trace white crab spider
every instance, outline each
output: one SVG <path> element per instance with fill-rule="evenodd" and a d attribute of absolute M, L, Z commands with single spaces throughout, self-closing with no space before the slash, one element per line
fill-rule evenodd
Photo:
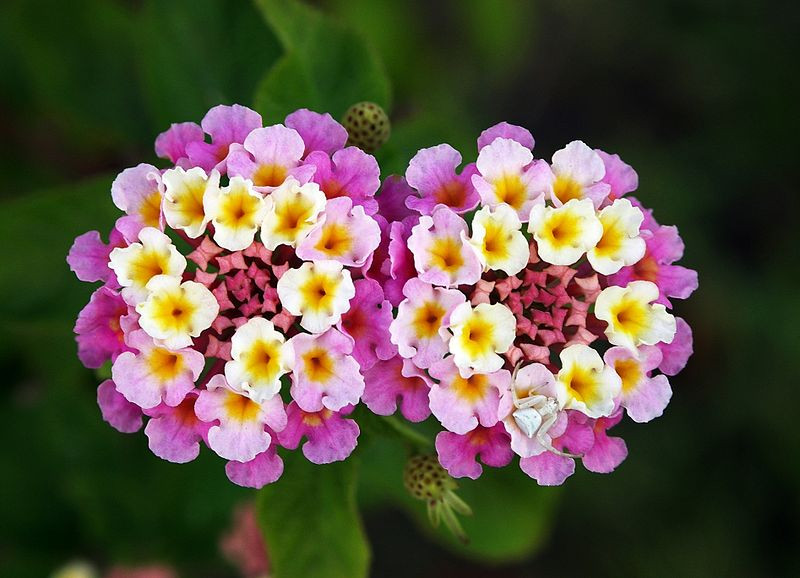
<path fill-rule="evenodd" d="M 556 399 L 540 394 L 529 395 L 521 399 L 517 397 L 516 385 L 516 376 L 519 366 L 517 366 L 512 377 L 511 389 L 513 404 L 515 409 L 511 414 L 518 428 L 529 438 L 535 438 L 544 448 L 553 453 L 562 456 L 576 458 L 580 456 L 561 451 L 553 447 L 551 440 L 545 436 L 557 420 L 561 409 Z"/>

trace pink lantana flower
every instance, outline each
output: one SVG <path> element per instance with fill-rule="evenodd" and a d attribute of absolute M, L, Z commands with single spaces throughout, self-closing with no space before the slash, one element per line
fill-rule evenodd
<path fill-rule="evenodd" d="M 300 109 L 286 116 L 285 122 L 286 126 L 295 130 L 302 137 L 305 147 L 304 158 L 313 151 L 320 151 L 330 155 L 345 147 L 348 136 L 347 130 L 328 113 L 321 114 L 307 109 Z"/>
<path fill-rule="evenodd" d="M 327 200 L 325 208 L 316 225 L 300 243 L 297 248 L 297 255 L 303 260 L 332 260 L 340 262 L 345 266 L 362 267 L 380 243 L 380 228 L 376 220 L 366 214 L 362 205 L 353 206 L 352 200 L 346 197 Z"/>
<path fill-rule="evenodd" d="M 687 299 L 699 286 L 697 271 L 673 264 L 683 257 L 684 245 L 676 227 L 659 225 L 653 218 L 650 210 L 644 210 L 645 220 L 641 229 L 650 234 L 643 234 L 646 246 L 644 256 L 632 266 L 624 268 L 607 279 L 611 285 L 625 286 L 632 281 L 648 281 L 656 284 L 659 290 L 657 302 L 669 306 L 669 298 Z M 642 206 L 634 200 L 634 206 Z"/>
<path fill-rule="evenodd" d="M 155 142 L 155 151 L 158 157 L 170 160 L 173 164 L 187 168 L 191 165 L 186 150 L 187 145 L 192 142 L 203 141 L 204 137 L 203 129 L 196 122 L 184 122 L 182 123 L 172 123 L 168 130 L 158 135 Z"/>
<path fill-rule="evenodd" d="M 623 417 L 623 411 L 619 410 L 609 417 L 597 419 L 592 424 L 589 420 L 594 438 L 592 446 L 582 457 L 582 463 L 587 470 L 597 473 L 609 473 L 615 470 L 627 457 L 627 447 L 623 439 L 616 437 L 608 437 L 606 431 L 616 425 Z"/>
<path fill-rule="evenodd" d="M 693 352 L 693 336 L 691 328 L 687 322 L 682 318 L 676 316 L 676 333 L 671 343 L 660 343 L 656 345 L 662 353 L 662 360 L 658 367 L 665 375 L 672 376 L 676 375 L 683 370 L 687 363 Z"/>
<path fill-rule="evenodd" d="M 635 422 L 644 423 L 662 415 L 671 398 L 672 392 L 668 379 L 665 375 L 650 376 L 651 372 L 658 368 L 662 360 L 662 352 L 655 346 L 642 346 L 633 352 L 623 347 L 612 347 L 604 355 L 604 360 L 608 366 L 612 367 L 620 377 L 622 385 L 618 401 L 620 405 L 626 409 L 627 413 Z"/>
<path fill-rule="evenodd" d="M 141 429 L 143 422 L 142 412 L 141 408 L 125 399 L 117 390 L 113 380 L 107 379 L 100 384 L 97 391 L 97 400 L 103 420 L 121 433 L 134 433 Z"/>
<path fill-rule="evenodd" d="M 462 155 L 449 144 L 441 144 L 433 147 L 420 150 L 411 160 L 405 174 L 408 185 L 417 191 L 419 196 L 408 196 L 406 202 L 407 207 L 424 215 L 430 215 L 436 206 L 444 205 L 457 213 L 464 213 L 475 208 L 479 201 L 479 196 L 472 183 L 472 176 L 478 173 L 474 163 L 467 164 L 461 173 L 457 173 L 457 168 L 462 164 Z"/>
<path fill-rule="evenodd" d="M 195 390 L 187 394 L 183 401 L 174 407 L 164 404 L 145 411 L 150 418 L 145 428 L 145 433 L 148 438 L 148 445 L 151 451 L 160 458 L 173 463 L 184 463 L 194 460 L 199 454 L 201 441 L 207 441 L 211 423 L 200 420 L 195 412 L 195 408 L 199 392 Z"/>
<path fill-rule="evenodd" d="M 150 409 L 163 402 L 170 406 L 177 406 L 194 387 L 195 383 L 204 367 L 205 359 L 202 353 L 190 348 L 169 350 L 154 343 L 153 339 L 142 330 L 137 330 L 129 334 L 126 339 L 128 346 L 139 351 L 135 354 L 130 351 L 124 352 L 117 357 L 112 368 L 112 378 L 117 386 L 117 390 L 129 400 L 144 409 Z"/>
<path fill-rule="evenodd" d="M 429 392 L 432 382 L 427 373 L 416 366 L 409 360 L 396 356 L 388 360 L 378 362 L 364 373 L 365 385 L 362 401 L 375 414 L 384 416 L 393 415 L 399 406 L 401 414 L 410 421 L 417 422 L 425 420 L 431 413 L 429 405 Z"/>
<path fill-rule="evenodd" d="M 126 169 L 117 176 L 113 182 L 111 188 L 112 200 L 116 206 L 128 215 L 122 218 L 128 228 L 133 232 L 143 227 L 153 227 L 160 230 L 164 230 L 164 221 L 161 209 L 162 193 L 159 186 L 160 180 L 160 172 L 156 167 L 143 163 L 134 167 Z"/>
<path fill-rule="evenodd" d="M 122 247 L 127 244 L 121 232 L 115 228 L 111 230 L 108 244 L 103 243 L 99 231 L 90 231 L 77 237 L 70 248 L 67 258 L 67 263 L 78 279 L 85 282 L 94 282 L 101 281 L 113 288 L 118 288 L 115 276 L 109 266 L 109 254 L 115 247 Z"/>
<path fill-rule="evenodd" d="M 612 202 L 616 199 L 636 190 L 638 186 L 638 175 L 634 169 L 626 163 L 616 154 L 610 154 L 595 148 L 595 152 L 599 155 L 603 162 L 605 170 L 605 174 L 602 179 L 603 182 L 609 185 L 610 189 L 608 195 L 607 200 Z"/>
<path fill-rule="evenodd" d="M 385 218 L 390 223 L 397 221 L 402 221 L 414 212 L 407 207 L 407 201 L 411 197 L 416 195 L 414 190 L 408 183 L 404 177 L 396 175 L 391 175 L 384 180 L 379 193 L 376 198 L 379 205 L 379 214 Z"/>
<path fill-rule="evenodd" d="M 449 323 L 449 316 L 458 305 L 466 302 L 466 297 L 460 291 L 433 286 L 415 278 L 409 280 L 403 289 L 404 300 L 399 304 L 397 314 L 390 326 L 391 340 L 398 348 L 400 356 L 411 360 L 416 366 L 425 369 L 443 358 L 448 351 L 449 333 L 445 330 Z"/>
<path fill-rule="evenodd" d="M 360 371 L 358 362 L 351 354 L 353 350 L 353 339 L 332 328 L 320 335 L 298 334 L 289 341 L 295 353 L 294 370 L 292 376 L 291 395 L 300 408 L 308 412 L 317 412 L 325 408 L 333 411 L 337 411 L 348 405 L 354 405 L 358 403 L 364 390 L 364 379 Z"/>
<path fill-rule="evenodd" d="M 337 151 L 331 156 L 321 151 L 314 151 L 306 157 L 305 164 L 314 168 L 313 181 L 318 184 L 328 200 L 342 197 L 350 198 L 354 206 L 362 206 L 366 215 L 374 215 L 378 209 L 378 203 L 374 197 L 380 186 L 380 170 L 375 158 L 356 147 L 351 146 Z"/>
<path fill-rule="evenodd" d="M 421 280 L 435 285 L 451 287 L 463 284 L 473 284 L 480 278 L 482 267 L 474 249 L 466 240 L 469 234 L 466 222 L 448 207 L 440 206 L 435 208 L 433 214 L 421 216 L 418 224 L 414 226 L 407 243 L 408 248 L 413 254 L 415 267 Z"/>
<path fill-rule="evenodd" d="M 575 458 L 563 454 L 583 455 L 591 449 L 594 443 L 594 434 L 591 426 L 586 423 L 589 418 L 577 411 L 569 411 L 567 425 L 565 429 L 561 435 L 553 439 L 553 446 L 560 454 L 549 451 L 544 452 L 537 455 L 520 459 L 520 468 L 541 485 L 548 486 L 560 485 L 575 472 Z"/>
<path fill-rule="evenodd" d="M 479 425 L 486 427 L 494 426 L 499 420 L 498 415 L 500 396 L 508 388 L 511 381 L 511 375 L 507 370 L 501 369 L 489 374 L 474 374 L 468 377 L 462 377 L 451 356 L 435 364 L 430 368 L 429 373 L 436 381 L 432 386 L 429 394 L 431 411 L 447 430 L 460 434 L 467 433 Z"/>
<path fill-rule="evenodd" d="M 408 216 L 401 222 L 392 222 L 389 229 L 388 258 L 383 267 L 383 271 L 388 278 L 384 284 L 384 291 L 386 296 L 395 307 L 404 299 L 402 291 L 407 281 L 417 275 L 414 263 L 414 256 L 408 247 L 408 242 L 412 229 L 418 222 L 418 218 L 414 216 Z"/>
<path fill-rule="evenodd" d="M 286 426 L 277 436 L 282 446 L 288 449 L 296 449 L 304 436 L 307 440 L 302 447 L 303 454 L 311 462 L 317 464 L 324 464 L 345 460 L 356 447 L 360 429 L 354 420 L 346 419 L 341 412 L 336 412 L 326 409 L 316 412 L 304 412 L 295 401 L 287 407 L 288 422 Z"/>
<path fill-rule="evenodd" d="M 483 205 L 494 208 L 503 203 L 507 204 L 516 211 L 521 222 L 527 222 L 532 208 L 536 205 L 544 203 L 544 194 L 549 189 L 552 179 L 550 170 L 545 161 L 534 161 L 530 149 L 516 141 L 508 138 L 497 138 L 489 144 L 481 149 L 476 164 L 479 173 L 472 177 L 472 183 L 479 194 Z"/>
<path fill-rule="evenodd" d="M 200 392 L 195 408 L 196 416 L 206 422 L 217 422 L 208 431 L 208 446 L 224 459 L 246 462 L 268 449 L 271 437 L 264 427 L 268 426 L 278 432 L 286 426 L 286 412 L 280 397 L 276 396 L 260 404 L 251 399 L 232 390 L 222 374 L 217 374 L 208 382 L 206 390 Z"/>
<path fill-rule="evenodd" d="M 605 166 L 599 154 L 581 141 L 573 141 L 564 148 L 553 154 L 551 168 L 553 175 L 550 197 L 555 206 L 560 206 L 573 199 L 590 199 L 595 208 L 599 208 L 603 201 L 608 195 L 611 189 L 610 185 L 602 181 L 605 174 Z"/>
<path fill-rule="evenodd" d="M 262 128 L 257 128 L 248 134 L 242 145 L 232 145 L 226 161 L 228 176 L 239 176 L 251 181 L 257 191 L 267 193 L 280 186 L 290 175 L 303 184 L 309 180 L 313 172 L 312 168 L 299 166 L 305 151 L 305 144 L 301 136 L 293 129 L 279 124 Z"/>
<path fill-rule="evenodd" d="M 336 325 L 338 329 L 353 339 L 354 343 L 352 354 L 363 370 L 367 370 L 380 360 L 388 360 L 396 355 L 397 350 L 390 340 L 389 327 L 393 320 L 391 303 L 383 298 L 383 290 L 378 282 L 368 279 L 355 280 L 355 296 L 350 302 L 350 309 L 342 316 L 341 321 Z"/>
<path fill-rule="evenodd" d="M 83 365 L 89 368 L 98 368 L 109 360 L 114 360 L 121 352 L 130 351 L 124 340 L 124 335 L 121 324 L 121 317 L 129 315 L 130 309 L 120 294 L 107 287 L 101 287 L 92 294 L 89 302 L 79 313 L 74 329 L 78 346 L 78 356 Z"/>
<path fill-rule="evenodd" d="M 505 122 L 500 122 L 485 130 L 481 133 L 477 141 L 477 145 L 478 151 L 491 144 L 498 138 L 510 139 L 519 143 L 528 149 L 534 149 L 535 141 L 531 133 L 523 127 Z"/>
<path fill-rule="evenodd" d="M 230 460 L 225 467 L 225 471 L 228 478 L 237 485 L 258 489 L 279 479 L 283 473 L 284 465 L 281 457 L 277 455 L 274 438 L 268 449 L 260 453 L 250 460 L 243 462 Z"/>
<path fill-rule="evenodd" d="M 476 479 L 482 474 L 482 466 L 477 460 L 478 456 L 485 465 L 493 467 L 503 467 L 509 464 L 514 454 L 509 445 L 509 437 L 501 424 L 497 424 L 489 428 L 478 426 L 470 432 L 461 435 L 447 431 L 443 431 L 437 434 L 435 445 L 440 463 L 453 478 L 466 477 Z"/>
<path fill-rule="evenodd" d="M 202 129 L 210 138 L 210 144 L 202 139 L 187 142 L 185 148 L 190 166 L 198 166 L 209 172 L 213 169 L 226 173 L 226 160 L 232 144 L 242 144 L 251 131 L 262 126 L 262 120 L 260 114 L 246 107 L 239 105 L 220 105 L 210 109 L 201 122 Z"/>

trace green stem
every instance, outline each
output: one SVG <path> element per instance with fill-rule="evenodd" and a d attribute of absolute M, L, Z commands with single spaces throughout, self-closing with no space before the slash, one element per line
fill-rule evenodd
<path fill-rule="evenodd" d="M 426 437 L 413 429 L 394 416 L 386 416 L 380 420 L 397 433 L 412 445 L 419 449 L 430 451 L 431 447 L 431 441 Z"/>

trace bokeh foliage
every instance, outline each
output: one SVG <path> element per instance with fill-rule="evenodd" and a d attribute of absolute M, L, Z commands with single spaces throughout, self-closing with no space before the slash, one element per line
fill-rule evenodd
<path fill-rule="evenodd" d="M 394 135 L 378 155 L 385 172 L 399 172 L 417 148 L 449 141 L 471 160 L 479 130 L 500 119 L 527 125 L 537 139 L 537 156 L 546 157 L 575 137 L 621 155 L 640 171 L 640 197 L 661 222 L 678 224 L 687 244 L 686 264 L 700 270 L 701 290 L 677 310 L 694 326 L 697 355 L 674 383 L 675 397 L 665 416 L 646 426 L 623 425 L 631 456 L 611 477 L 579 473 L 558 493 L 540 490 L 512 469 L 460 484 L 477 515 L 464 523 L 474 542 L 467 551 L 425 527 L 422 508 L 403 493 L 398 469 L 407 449 L 370 427 L 358 452 L 360 491 L 375 576 L 431 575 L 506 576 L 550 575 L 711 576 L 793 575 L 800 572 L 793 548 L 800 538 L 796 359 L 800 346 L 796 253 L 800 235 L 795 155 L 800 87 L 792 71 L 798 51 L 796 4 L 713 0 L 590 2 L 324 0 L 314 9 L 279 1 L 191 0 L 6 0 L 0 7 L 0 103 L 3 113 L 0 301 L 0 360 L 7 384 L 0 392 L 0 472 L 0 576 L 42 576 L 74 556 L 102 563 L 163 560 L 177 565 L 186 576 L 233 576 L 215 546 L 234 504 L 254 494 L 226 482 L 220 461 L 208 454 L 182 467 L 162 462 L 148 452 L 144 436 L 122 436 L 102 423 L 93 398 L 97 379 L 76 360 L 70 325 L 91 290 L 73 279 L 63 260 L 73 237 L 89 228 L 109 229 L 115 214 L 107 192 L 114 173 L 139 161 L 155 162 L 151 140 L 171 122 L 198 119 L 213 104 L 239 102 L 259 107 L 271 123 L 299 105 L 340 113 L 355 99 L 372 98 L 391 108 Z M 532 558 L 524 556 L 536 543 L 545 548 Z"/>

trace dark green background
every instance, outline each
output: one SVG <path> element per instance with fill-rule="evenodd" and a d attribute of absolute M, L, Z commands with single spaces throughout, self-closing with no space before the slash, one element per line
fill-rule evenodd
<path fill-rule="evenodd" d="M 500 120 L 526 125 L 537 139 L 536 155 L 546 158 L 575 137 L 620 155 L 640 172 L 639 197 L 663 223 L 678 225 L 688 247 L 683 264 L 700 270 L 700 289 L 676 310 L 694 327 L 696 352 L 685 372 L 672 380 L 675 396 L 665 416 L 647 425 L 621 425 L 631 456 L 612 476 L 577 473 L 560 493 L 516 492 L 518 502 L 559 501 L 537 556 L 505 563 L 469 561 L 438 545 L 402 506 L 386 506 L 367 479 L 364 498 L 375 576 L 798 576 L 800 461 L 798 457 L 798 362 L 800 350 L 798 146 L 798 11 L 796 2 L 626 0 L 621 2 L 478 0 L 422 1 L 330 0 L 316 3 L 327 14 L 367 38 L 383 62 L 392 87 L 393 138 L 380 157 L 386 171 L 400 171 L 416 149 L 448 140 L 473 159 L 478 131 Z M 0 370 L 0 576 L 42 576 L 76 556 L 103 564 L 163 561 L 175 564 L 187 576 L 233 576 L 233 570 L 216 552 L 217 537 L 228 522 L 231 505 L 253 495 L 225 481 L 221 462 L 205 452 L 197 462 L 178 467 L 150 456 L 144 435 L 122 436 L 102 423 L 94 401 L 95 376 L 78 365 L 70 326 L 91 289 L 72 279 L 63 260 L 73 236 L 89 228 L 108 226 L 115 213 L 107 193 L 113 174 L 140 161 L 154 162 L 152 139 L 172 121 L 199 120 L 207 108 L 220 102 L 250 104 L 262 78 L 283 52 L 282 45 L 250 3 L 229 1 L 5 0 L 0 8 L 0 165 L 3 174 L 0 207 Z M 495 512 L 489 533 L 503 534 L 503 512 Z M 345 82 L 337 97 L 359 92 Z M 503 492 L 501 479 L 482 491 Z"/>

